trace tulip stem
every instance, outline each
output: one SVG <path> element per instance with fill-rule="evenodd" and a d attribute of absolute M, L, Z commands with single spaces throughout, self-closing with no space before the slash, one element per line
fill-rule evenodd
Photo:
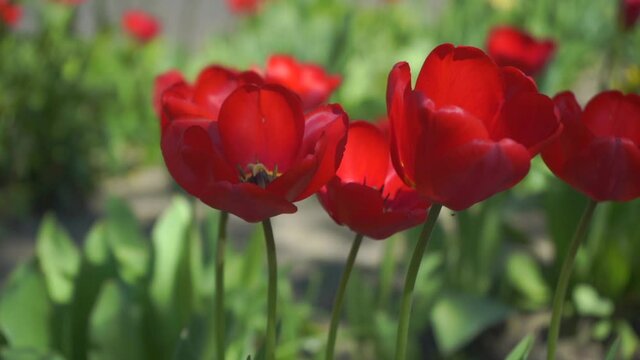
<path fill-rule="evenodd" d="M 555 359 L 555 355 L 559 333 L 564 301 L 568 284 L 576 255 L 581 244 L 586 237 L 588 227 L 591 222 L 597 202 L 593 200 L 590 200 L 581 218 L 571 243 L 567 254 L 563 262 L 554 296 L 553 303 L 552 317 L 548 335 L 547 348 L 547 359 L 551 360 Z"/>
<path fill-rule="evenodd" d="M 225 359 L 225 323 L 224 300 L 224 273 L 225 251 L 227 232 L 228 212 L 222 211 L 219 213 L 218 234 L 216 247 L 215 270 L 215 331 L 216 349 L 217 359 Z"/>
<path fill-rule="evenodd" d="M 420 267 L 422 259 L 438 217 L 441 210 L 442 206 L 438 204 L 432 204 L 426 221 L 421 232 L 417 243 L 411 258 L 405 281 L 401 303 L 400 315 L 397 333 L 395 360 L 404 360 L 406 357 L 406 351 L 408 336 L 410 315 L 412 304 L 412 296 L 417 276 L 418 271 Z"/>
<path fill-rule="evenodd" d="M 363 238 L 362 234 L 357 233 L 351 247 L 342 275 L 339 286 L 338 291 L 334 300 L 328 337 L 325 359 L 328 360 L 333 360 L 334 356 L 334 352 L 337 333 L 341 310 L 347 285 Z"/>
<path fill-rule="evenodd" d="M 275 360 L 276 334 L 276 314 L 277 292 L 277 263 L 275 243 L 270 219 L 267 219 L 262 222 L 266 243 L 268 270 L 268 293 L 267 316 L 266 350 L 265 352 L 267 360 Z"/>

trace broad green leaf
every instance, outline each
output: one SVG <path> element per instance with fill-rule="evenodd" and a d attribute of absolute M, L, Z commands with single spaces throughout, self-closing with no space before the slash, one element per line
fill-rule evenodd
<path fill-rule="evenodd" d="M 449 355 L 460 349 L 467 344 L 483 331 L 501 321 L 507 317 L 510 311 L 508 307 L 496 301 L 489 298 L 477 297 L 466 294 L 452 292 L 447 294 L 443 295 L 435 305 L 432 314 L 432 324 L 434 329 L 435 337 L 438 347 L 443 354 Z"/>
<path fill-rule="evenodd" d="M 33 260 L 18 267 L 11 275 L 3 290 L 0 300 L 0 329 L 12 348 L 28 348 L 36 350 L 45 350 L 52 344 L 52 335 L 50 331 L 52 312 L 52 305 L 48 299 L 46 281 Z"/>
<path fill-rule="evenodd" d="M 144 344 L 142 334 L 142 308 L 132 300 L 132 295 L 127 290 L 124 285 L 112 280 L 107 282 L 103 286 L 90 319 L 89 337 L 92 347 L 89 352 L 89 358 L 96 360 L 134 360 L 146 358 L 143 348 Z"/>
<path fill-rule="evenodd" d="M 540 270 L 539 266 L 531 256 L 522 252 L 518 252 L 510 255 L 506 264 L 506 277 L 509 283 L 525 298 L 526 302 L 531 307 L 538 307 L 547 303 L 550 298 L 551 292 L 544 280 Z"/>
<path fill-rule="evenodd" d="M 107 217 L 106 228 L 109 244 L 114 257 L 117 263 L 117 268 L 118 272 L 124 281 L 133 284 L 141 280 L 147 274 L 149 262 L 149 256 L 148 245 L 143 237 L 137 221 L 134 215 L 127 205 L 121 200 L 115 199 L 111 199 L 107 206 Z"/>
<path fill-rule="evenodd" d="M 534 343 L 534 338 L 532 335 L 528 335 L 522 339 L 516 346 L 507 356 L 504 360 L 524 360 L 528 359 L 529 355 Z"/>
<path fill-rule="evenodd" d="M 61 356 L 52 352 L 31 349 L 29 348 L 15 348 L 11 347 L 0 350 L 0 358 L 4 360 L 66 360 Z"/>
<path fill-rule="evenodd" d="M 84 255 L 89 263 L 96 266 L 104 265 L 109 260 L 109 246 L 106 231 L 106 226 L 104 222 L 99 222 L 92 227 L 86 238 L 84 245 Z"/>
<path fill-rule="evenodd" d="M 607 317 L 612 315 L 614 310 L 614 305 L 610 300 L 600 296 L 593 287 L 585 284 L 579 284 L 574 287 L 573 294 L 573 299 L 579 314 L 584 316 Z"/>
<path fill-rule="evenodd" d="M 80 257 L 79 252 L 75 245 L 64 230 L 60 227 L 52 216 L 46 215 L 40 228 L 35 251 L 44 275 L 49 293 L 53 301 L 60 304 L 69 303 L 73 292 L 74 279 L 78 272 L 80 264 Z"/>

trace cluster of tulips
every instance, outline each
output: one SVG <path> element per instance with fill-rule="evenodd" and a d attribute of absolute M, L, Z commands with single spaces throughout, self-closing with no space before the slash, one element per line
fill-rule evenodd
<path fill-rule="evenodd" d="M 301 63 L 288 56 L 272 56 L 264 70 L 240 71 L 216 65 L 205 68 L 191 84 L 177 71 L 170 71 L 157 78 L 154 102 L 161 121 L 161 147 L 167 169 L 182 189 L 223 213 L 221 230 L 229 212 L 249 222 L 262 222 L 266 236 L 269 274 L 266 356 L 273 360 L 276 343 L 276 252 L 270 217 L 297 211 L 294 203 L 315 194 L 334 222 L 350 227 L 356 234 L 335 300 L 325 358 L 333 359 L 339 316 L 347 282 L 363 236 L 379 240 L 424 222 L 424 226 L 407 269 L 397 331 L 396 359 L 405 359 L 413 290 L 420 262 L 442 206 L 459 212 L 517 184 L 528 174 L 532 157 L 540 153 L 551 172 L 590 198 L 561 273 L 555 297 L 548 343 L 549 359 L 554 357 L 566 289 L 575 254 L 585 234 L 596 204 L 602 201 L 627 201 L 640 197 L 640 96 L 611 91 L 599 93 L 582 109 L 571 92 L 563 92 L 551 98 L 539 92 L 533 79 L 516 67 L 498 65 L 497 61 L 475 47 L 441 44 L 428 55 L 413 87 L 408 63 L 398 62 L 389 74 L 386 98 L 388 120 L 378 122 L 352 121 L 339 104 L 323 105 L 341 81 L 317 65 Z M 219 258 L 215 312 L 220 315 L 224 306 L 222 254 Z M 224 324 L 222 316 L 217 316 L 218 358 L 224 359 Z M 220 233 L 219 253 L 224 254 L 224 232 Z"/>

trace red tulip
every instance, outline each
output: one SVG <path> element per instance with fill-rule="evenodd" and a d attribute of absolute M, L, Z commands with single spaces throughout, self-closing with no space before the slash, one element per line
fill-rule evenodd
<path fill-rule="evenodd" d="M 533 81 L 514 67 L 499 68 L 490 58 L 477 48 L 444 44 L 436 48 L 426 59 L 417 80 L 415 90 L 411 90 L 411 77 L 409 64 L 397 63 L 390 73 L 387 94 L 387 105 L 391 128 L 391 150 L 395 168 L 406 184 L 415 188 L 433 203 L 441 204 L 455 210 L 462 210 L 516 184 L 527 174 L 530 166 L 530 159 L 561 131 L 552 100 L 539 93 Z"/>
<path fill-rule="evenodd" d="M 298 62 L 295 58 L 285 55 L 272 55 L 267 62 L 266 75 L 266 81 L 282 85 L 290 89 L 296 93 L 301 97 L 305 111 L 309 111 L 314 109 L 327 101 L 332 93 L 341 84 L 341 78 L 337 75 L 330 75 L 320 66 L 315 64 Z"/>
<path fill-rule="evenodd" d="M 634 27 L 635 24 L 640 16 L 640 0 L 621 0 L 620 5 L 621 22 L 624 30 L 629 30 Z"/>
<path fill-rule="evenodd" d="M 127 10 L 122 17 L 122 25 L 125 31 L 135 39 L 142 43 L 147 43 L 156 37 L 161 30 L 161 25 L 156 18 L 146 12 L 139 10 Z"/>
<path fill-rule="evenodd" d="M 157 116 L 162 118 L 162 106 L 161 101 L 163 93 L 168 89 L 174 85 L 184 82 L 184 77 L 179 71 L 175 70 L 170 70 L 157 76 L 155 80 L 153 98 L 153 106 Z"/>
<path fill-rule="evenodd" d="M 0 20 L 8 26 L 12 27 L 16 26 L 21 19 L 23 10 L 21 6 L 12 3 L 7 0 L 0 0 Z"/>
<path fill-rule="evenodd" d="M 555 53 L 556 45 L 554 41 L 550 39 L 536 39 L 529 34 L 518 29 L 505 26 L 494 28 L 489 35 L 487 43 L 487 49 L 489 54 L 496 62 L 499 66 L 513 66 L 518 68 L 528 75 L 533 76 L 540 72 L 547 64 Z"/>
<path fill-rule="evenodd" d="M 237 14 L 243 14 L 250 15 L 254 14 L 258 12 L 264 0 L 227 0 L 227 5 L 231 11 Z"/>
<path fill-rule="evenodd" d="M 542 153 L 543 160 L 555 175 L 596 201 L 612 200 L 617 201 L 627 201 L 640 197 L 640 96 L 633 94 L 625 95 L 617 91 L 606 91 L 595 96 L 582 111 L 574 96 L 571 92 L 560 93 L 553 99 L 560 112 L 564 129 L 560 137 L 550 144 Z"/>
<path fill-rule="evenodd" d="M 284 213 L 294 213 L 297 209 L 293 202 L 301 200 L 315 193 L 335 175 L 344 151 L 348 118 L 339 105 L 329 105 L 304 116 L 300 99 L 293 93 L 278 85 L 262 85 L 260 77 L 253 72 L 241 73 L 219 67 L 210 67 L 202 72 L 193 87 L 182 82 L 164 91 L 162 98 L 163 115 L 166 120 L 163 125 L 161 146 L 166 165 L 175 180 L 188 192 L 210 206 L 236 215 L 247 221 L 255 222 Z"/>
<path fill-rule="evenodd" d="M 344 157 L 335 177 L 318 193 L 321 204 L 337 223 L 346 225 L 356 232 L 377 239 L 384 239 L 396 233 L 424 222 L 429 204 L 416 192 L 405 185 L 396 173 L 391 162 L 388 140 L 376 126 L 360 121 L 350 124 Z"/>

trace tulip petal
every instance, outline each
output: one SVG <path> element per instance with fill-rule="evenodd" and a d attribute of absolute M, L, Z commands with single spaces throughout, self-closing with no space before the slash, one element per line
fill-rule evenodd
<path fill-rule="evenodd" d="M 237 71 L 214 65 L 206 68 L 200 73 L 194 86 L 194 90 L 193 101 L 199 105 L 207 109 L 212 119 L 217 120 L 222 104 L 231 93 L 241 85 L 249 83 L 260 84 L 260 77 L 254 73 L 255 77 L 245 76 L 241 76 Z"/>
<path fill-rule="evenodd" d="M 496 116 L 504 98 L 504 85 L 501 72 L 497 65 L 486 55 L 480 49 L 464 46 L 455 47 L 450 44 L 443 44 L 434 49 L 426 59 L 418 77 L 415 89 L 422 92 L 435 104 L 436 109 L 453 106 L 459 107 L 485 122 L 490 122 Z"/>
<path fill-rule="evenodd" d="M 232 165 L 237 166 L 246 171 L 249 164 L 262 164 L 271 171 L 286 172 L 297 156 L 302 140 L 304 129 L 304 119 L 299 100 L 294 94 L 277 85 L 267 85 L 260 87 L 253 85 L 244 85 L 233 92 L 223 103 L 218 121 L 222 146 L 225 156 Z"/>
<path fill-rule="evenodd" d="M 522 93 L 531 92 L 538 92 L 537 86 L 534 80 L 530 77 L 524 74 L 522 71 L 515 67 L 510 66 L 502 67 L 502 75 L 505 85 L 505 99 L 508 100 L 513 97 Z"/>
<path fill-rule="evenodd" d="M 388 143 L 381 131 L 375 125 L 362 121 L 358 121 L 350 124 L 348 133 L 346 146 L 343 158 L 339 168 L 336 174 L 344 182 L 350 182 L 361 183 L 365 185 L 379 189 L 383 188 L 389 165 L 389 158 L 390 156 Z"/>
<path fill-rule="evenodd" d="M 594 135 L 606 137 L 619 137 L 629 139 L 640 147 L 640 96 L 635 94 L 624 95 L 618 91 L 607 91 L 597 95 L 586 105 L 583 116 L 583 120 L 585 124 L 591 131 Z"/>
<path fill-rule="evenodd" d="M 183 74 L 176 70 L 169 70 L 157 76 L 154 83 L 153 104 L 157 116 L 162 117 L 162 97 L 165 91 L 175 85 L 179 83 L 184 83 L 184 79 Z"/>

